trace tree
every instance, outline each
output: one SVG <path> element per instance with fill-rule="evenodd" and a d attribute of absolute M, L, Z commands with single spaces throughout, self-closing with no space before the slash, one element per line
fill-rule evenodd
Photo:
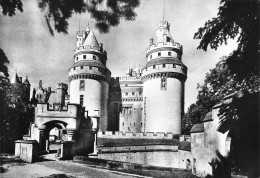
<path fill-rule="evenodd" d="M 260 0 L 221 0 L 221 4 L 219 8 L 218 16 L 206 22 L 204 27 L 199 28 L 195 34 L 193 39 L 201 39 L 198 49 L 202 49 L 206 51 L 209 45 L 212 49 L 216 49 L 224 43 L 226 44 L 229 38 L 233 39 L 237 38 L 238 45 L 237 49 L 232 52 L 228 57 L 225 63 L 229 67 L 231 74 L 235 74 L 235 80 L 240 83 L 247 85 L 247 81 L 251 78 L 252 75 L 259 75 L 259 54 L 260 50 L 259 25 L 259 17 L 260 15 L 259 10 Z"/>
<path fill-rule="evenodd" d="M 247 81 L 247 85 L 237 82 L 236 77 L 231 71 L 226 63 L 227 57 L 225 56 L 219 59 L 221 61 L 216 64 L 215 68 L 211 69 L 209 73 L 207 73 L 203 84 L 198 84 L 198 90 L 199 90 L 196 103 L 192 104 L 188 109 L 188 111 L 184 114 L 182 124 L 182 130 L 184 134 L 189 134 L 189 130 L 194 124 L 201 123 L 205 117 L 207 113 L 211 111 L 213 106 L 221 102 L 224 97 L 237 91 L 243 90 L 247 90 L 252 93 L 260 90 L 260 80 L 257 75 L 251 76 Z"/>
<path fill-rule="evenodd" d="M 8 72 L 8 69 L 6 65 L 10 62 L 9 61 L 4 52 L 0 47 L 0 72 L 2 72 L 6 78 L 7 77 L 9 76 Z"/>
<path fill-rule="evenodd" d="M 134 9 L 140 5 L 139 0 L 87 0 L 89 1 L 81 0 L 54 0 L 56 1 L 48 0 L 39 0 L 39 8 L 46 12 L 45 16 L 46 22 L 51 34 L 54 35 L 53 28 L 51 24 L 53 21 L 55 30 L 60 33 L 60 32 L 67 33 L 68 25 L 68 20 L 72 15 L 74 13 L 82 13 L 86 12 L 90 13 L 91 17 L 96 21 L 95 25 L 101 32 L 108 33 L 110 26 L 117 26 L 120 22 L 121 19 L 128 20 L 134 20 L 136 16 Z M 14 16 L 16 10 L 23 12 L 23 6 L 21 0 L 0 0 L 0 5 L 2 8 L 2 13 L 5 15 Z"/>

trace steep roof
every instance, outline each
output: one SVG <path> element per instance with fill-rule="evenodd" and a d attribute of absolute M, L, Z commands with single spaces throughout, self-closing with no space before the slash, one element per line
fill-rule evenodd
<path fill-rule="evenodd" d="M 19 84 L 20 82 L 19 78 L 18 77 L 17 72 L 12 79 L 11 82 L 13 84 Z"/>
<path fill-rule="evenodd" d="M 26 77 L 26 78 L 23 83 L 23 84 L 28 85 L 30 85 L 30 83 L 27 76 Z"/>
<path fill-rule="evenodd" d="M 201 124 L 197 124 L 193 125 L 192 130 L 191 128 L 190 133 L 193 133 L 204 132 L 204 125 L 202 122 Z"/>
<path fill-rule="evenodd" d="M 99 47 L 99 45 L 93 31 L 91 30 L 88 35 L 86 39 L 83 44 L 83 46 L 86 46 Z"/>

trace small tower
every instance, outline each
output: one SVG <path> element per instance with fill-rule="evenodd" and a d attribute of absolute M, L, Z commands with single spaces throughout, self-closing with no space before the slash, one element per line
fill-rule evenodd
<path fill-rule="evenodd" d="M 26 76 L 26 78 L 23 83 L 23 84 L 26 88 L 26 98 L 28 99 L 28 103 L 30 99 L 30 85 L 31 87 L 29 80 L 28 81 L 28 76 Z"/>
<path fill-rule="evenodd" d="M 108 126 L 107 115 L 107 104 L 109 88 L 109 84 L 111 76 L 110 70 L 106 67 L 107 53 L 103 49 L 103 45 L 98 43 L 93 31 L 88 26 L 85 31 L 77 32 L 77 47 L 74 53 L 74 64 L 69 70 L 70 94 L 70 103 L 77 103 L 82 105 L 88 113 L 89 116 L 96 116 L 99 112 L 100 118 L 100 127 L 99 127 L 102 131 L 106 131 Z"/>
<path fill-rule="evenodd" d="M 60 105 L 63 106 L 64 106 L 65 102 L 65 97 L 67 94 L 68 85 L 64 83 L 58 83 L 57 86 L 57 102 L 62 104 Z M 50 88 L 49 90 L 51 90 Z"/>
<path fill-rule="evenodd" d="M 144 103 L 143 117 L 144 125 L 144 132 L 171 132 L 174 134 L 181 134 L 181 117 L 183 113 L 184 109 L 184 84 L 186 80 L 187 76 L 187 67 L 183 64 L 181 60 L 182 54 L 182 46 L 174 41 L 170 34 L 170 24 L 166 21 L 161 21 L 157 26 L 155 43 L 153 39 L 150 39 L 150 46 L 148 47 L 146 55 L 147 59 L 147 64 L 142 70 L 143 93 Z"/>
<path fill-rule="evenodd" d="M 17 72 L 11 80 L 11 84 L 20 84 L 21 83 L 17 74 Z"/>

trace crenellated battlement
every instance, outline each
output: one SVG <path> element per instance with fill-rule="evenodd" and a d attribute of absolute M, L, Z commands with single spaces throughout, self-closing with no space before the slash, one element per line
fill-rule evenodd
<path fill-rule="evenodd" d="M 158 42 L 158 43 L 150 45 L 147 49 L 147 53 L 148 53 L 153 50 L 159 48 L 163 47 L 168 48 L 166 47 L 176 49 L 180 51 L 184 50 L 183 49 L 182 45 L 176 42 L 165 42 L 167 43 L 162 42 Z"/>
<path fill-rule="evenodd" d="M 172 133 L 168 133 L 158 132 L 157 133 L 151 132 L 136 132 L 138 133 L 132 132 L 127 132 L 115 131 L 117 132 L 107 131 L 103 132 L 99 131 L 97 137 L 100 138 L 132 138 L 141 139 L 139 138 L 148 139 L 178 139 L 179 137 L 179 135 L 176 135 Z"/>
<path fill-rule="evenodd" d="M 35 109 L 35 113 L 36 117 L 67 117 L 78 118 L 79 114 L 80 114 L 81 106 L 78 104 L 67 104 L 67 106 L 62 107 L 61 105 L 57 104 L 51 105 L 47 103 L 39 103 Z"/>

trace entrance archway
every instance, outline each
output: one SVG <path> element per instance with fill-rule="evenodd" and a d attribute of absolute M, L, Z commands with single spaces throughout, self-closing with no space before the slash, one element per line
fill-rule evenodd
<path fill-rule="evenodd" d="M 67 131 L 66 130 L 67 123 L 57 120 L 52 120 L 54 121 L 50 121 L 44 124 L 45 128 L 43 132 L 44 137 L 43 138 L 42 142 L 44 143 L 45 147 L 44 146 L 46 152 L 51 153 L 57 153 L 61 148 L 61 142 L 66 140 Z"/>

